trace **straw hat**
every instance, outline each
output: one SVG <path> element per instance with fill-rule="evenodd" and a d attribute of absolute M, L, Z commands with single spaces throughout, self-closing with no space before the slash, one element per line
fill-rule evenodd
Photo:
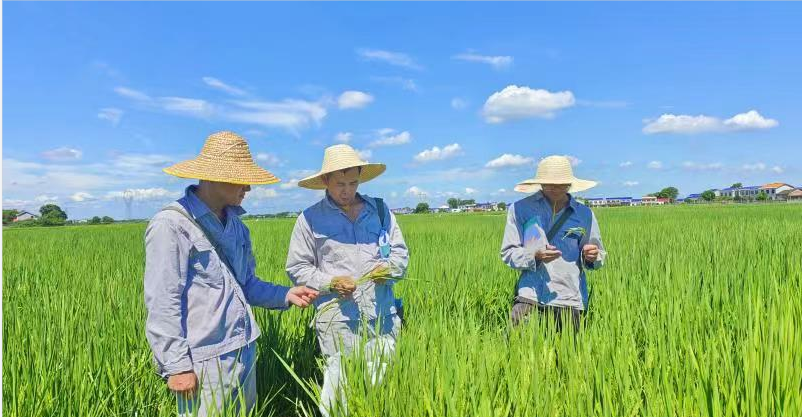
<path fill-rule="evenodd" d="M 587 190 L 597 185 L 596 181 L 585 180 L 574 177 L 572 167 L 570 161 L 566 156 L 547 156 L 539 162 L 535 178 L 528 179 L 521 182 L 515 186 L 514 190 L 519 192 L 528 193 L 532 193 L 540 190 L 542 184 L 572 184 L 567 192 L 578 192 Z"/>
<path fill-rule="evenodd" d="M 375 163 L 370 163 L 362 160 L 357 152 L 350 146 L 342 144 L 326 147 L 321 170 L 317 173 L 299 181 L 298 186 L 311 189 L 325 189 L 326 187 L 323 181 L 323 175 L 346 169 L 356 167 L 361 167 L 360 183 L 364 183 L 371 180 L 384 172 L 386 168 L 385 164 Z"/>
<path fill-rule="evenodd" d="M 255 184 L 272 184 L 281 181 L 271 173 L 255 164 L 247 143 L 244 138 L 232 132 L 224 131 L 209 135 L 200 153 L 196 158 L 178 163 L 162 170 L 166 173 L 183 178 L 196 179 L 219 182 L 248 185 Z"/>

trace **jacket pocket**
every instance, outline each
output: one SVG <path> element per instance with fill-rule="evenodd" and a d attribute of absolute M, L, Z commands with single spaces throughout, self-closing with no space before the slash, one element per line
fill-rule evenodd
<path fill-rule="evenodd" d="M 207 240 L 204 239 L 193 242 L 193 246 L 190 252 L 188 269 L 193 282 L 214 287 L 221 287 L 223 283 L 223 271 L 221 261 L 212 245 Z"/>

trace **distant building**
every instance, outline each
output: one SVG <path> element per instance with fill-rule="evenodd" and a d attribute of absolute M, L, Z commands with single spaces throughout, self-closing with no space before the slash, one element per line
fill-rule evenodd
<path fill-rule="evenodd" d="M 632 197 L 603 197 L 599 198 L 587 198 L 586 201 L 590 207 L 609 206 L 630 206 L 632 202 Z"/>
<path fill-rule="evenodd" d="M 389 210 L 394 214 L 399 215 L 404 215 L 413 213 L 413 209 L 408 207 L 405 207 L 401 208 L 397 208 Z"/>
<path fill-rule="evenodd" d="M 802 201 L 802 189 L 795 189 L 788 191 L 786 199 L 789 201 Z"/>
<path fill-rule="evenodd" d="M 18 222 L 35 219 L 40 217 L 32 213 L 25 211 L 21 211 L 13 221 L 14 222 Z"/>
<path fill-rule="evenodd" d="M 767 195 L 770 200 L 782 200 L 781 194 L 785 191 L 790 191 L 794 190 L 794 187 L 790 185 L 785 183 L 776 182 L 772 183 L 766 184 L 760 187 L 760 190 L 764 191 Z"/>

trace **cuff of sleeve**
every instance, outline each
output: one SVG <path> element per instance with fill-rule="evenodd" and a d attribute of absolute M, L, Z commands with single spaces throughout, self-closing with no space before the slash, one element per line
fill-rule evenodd
<path fill-rule="evenodd" d="M 162 365 L 161 370 L 161 376 L 165 378 L 169 377 L 169 376 L 193 370 L 193 365 L 192 361 L 189 356 L 186 356 L 172 363 L 168 364 Z"/>
<path fill-rule="evenodd" d="M 288 301 L 290 287 L 280 286 L 279 287 L 277 295 L 277 299 L 282 301 L 274 306 L 270 306 L 274 309 L 281 310 L 286 310 L 290 307 L 289 300 Z"/>

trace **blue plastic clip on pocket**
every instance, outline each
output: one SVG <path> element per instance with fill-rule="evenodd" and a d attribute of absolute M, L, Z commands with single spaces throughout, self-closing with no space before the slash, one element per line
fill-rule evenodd
<path fill-rule="evenodd" d="M 381 258 L 386 259 L 390 256 L 390 250 L 389 235 L 386 230 L 381 229 L 378 240 L 379 251 Z"/>

